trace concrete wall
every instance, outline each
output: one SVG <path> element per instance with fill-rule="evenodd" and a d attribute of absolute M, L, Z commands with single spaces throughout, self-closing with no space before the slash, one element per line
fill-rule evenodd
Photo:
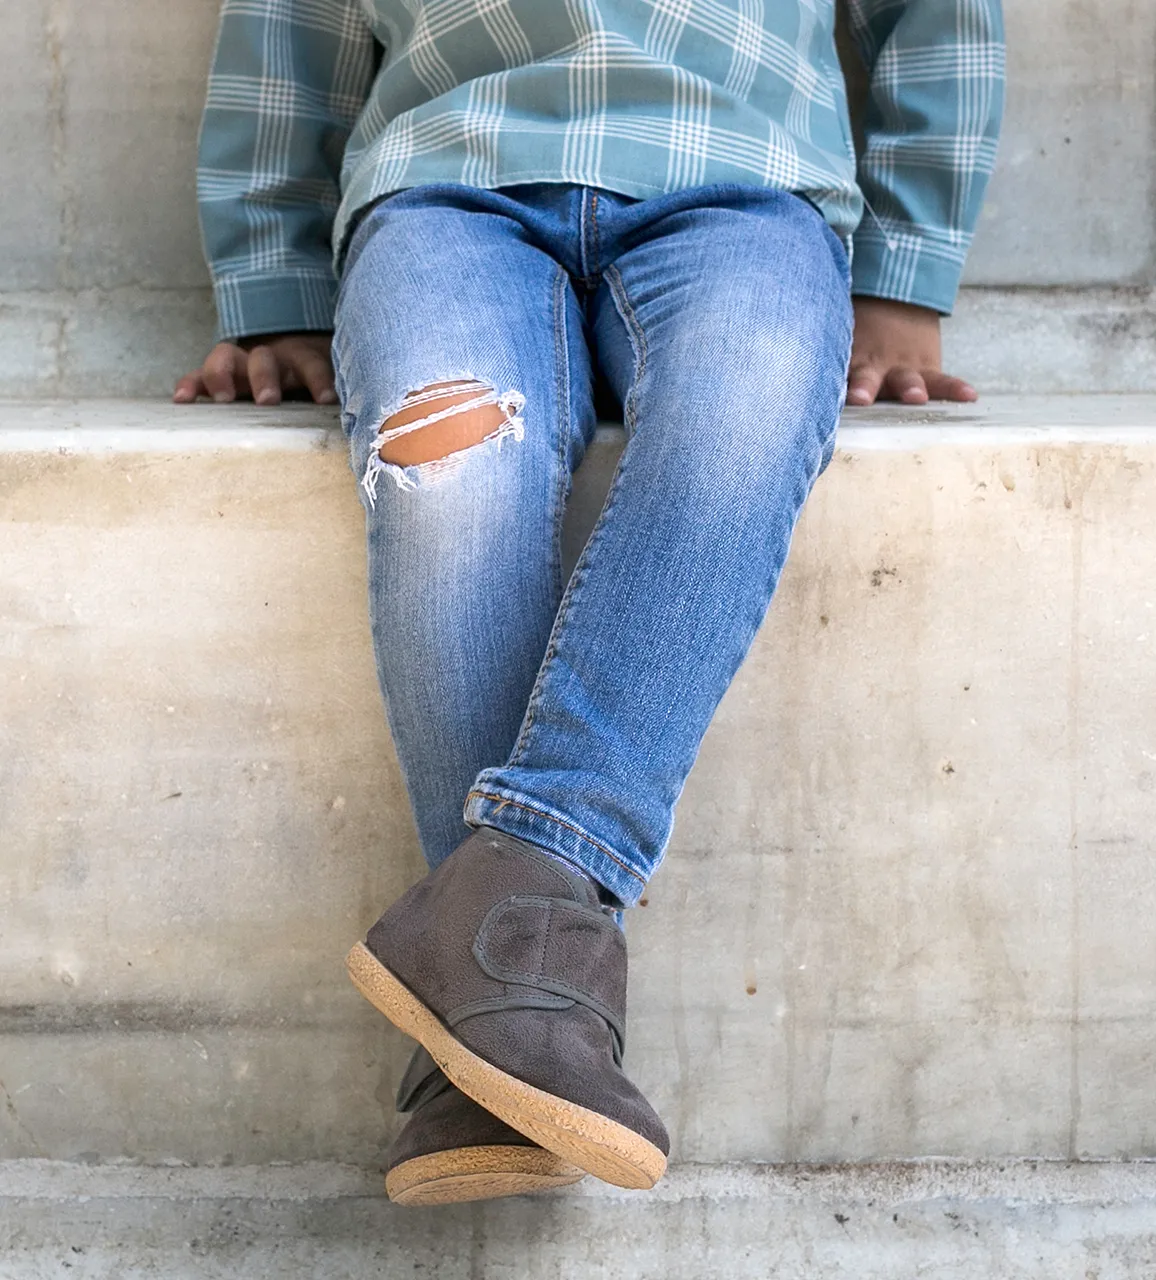
<path fill-rule="evenodd" d="M 196 230 L 192 177 L 196 128 L 216 13 L 216 0 L 0 0 L 5 36 L 0 52 L 0 79 L 7 89 L 0 107 L 0 179 L 5 193 L 0 232 L 0 394 L 142 394 L 167 390 L 178 370 L 199 360 L 211 331 L 211 317 Z M 1156 164 L 1156 8 L 1145 0 L 1005 0 L 1011 50 L 1009 118 L 999 167 L 967 277 L 971 286 L 947 342 L 956 364 L 988 390 L 1156 390 Z"/>
<path fill-rule="evenodd" d="M 630 1066 L 669 1123 L 677 1162 L 868 1160 L 926 1156 L 1155 1157 L 1156 893 L 1156 703 L 1151 677 L 1156 605 L 1156 403 L 1082 400 L 914 415 L 855 414 L 805 516 L 773 613 L 713 724 L 684 796 L 670 856 L 631 921 Z M 395 1129 L 390 1100 L 407 1048 L 346 982 L 341 961 L 347 946 L 420 871 L 414 836 L 380 709 L 367 637 L 361 512 L 331 414 L 89 406 L 8 408 L 0 416 L 0 828 L 0 1156 L 224 1163 L 319 1159 L 372 1162 Z M 580 539 L 616 449 L 603 439 L 584 470 L 571 533 Z"/>

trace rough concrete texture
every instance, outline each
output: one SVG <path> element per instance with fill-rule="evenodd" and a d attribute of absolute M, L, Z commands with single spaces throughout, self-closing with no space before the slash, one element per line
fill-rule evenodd
<path fill-rule="evenodd" d="M 1156 401 L 1089 398 L 913 413 L 849 413 L 840 451 L 806 512 L 773 613 L 713 724 L 684 797 L 670 857 L 633 917 L 629 1065 L 670 1125 L 677 1161 L 858 1161 L 927 1156 L 1142 1157 L 1156 1154 L 1156 936 L 1150 926 L 1156 903 L 1156 707 L 1150 679 L 1156 599 L 1149 588 L 1156 547 Z M 332 416 L 312 411 L 138 409 L 118 435 L 115 407 L 12 408 L 0 433 L 0 797 L 7 871 L 0 884 L 0 1151 L 4 1156 L 226 1163 L 327 1159 L 373 1163 L 396 1126 L 389 1100 L 407 1049 L 346 983 L 344 950 L 421 868 L 376 690 L 366 631 L 361 513 Z M 616 446 L 602 438 L 580 476 L 576 523 L 589 522 Z"/>
<path fill-rule="evenodd" d="M 454 1280 L 605 1278 L 724 1280 L 909 1280 L 916 1275 L 953 1280 L 1137 1280 L 1156 1271 L 1156 1170 L 1151 1166 L 964 1166 L 940 1164 L 867 1168 L 678 1168 L 652 1193 L 617 1192 L 591 1180 L 553 1196 L 431 1210 L 402 1210 L 383 1199 L 378 1178 L 353 1169 L 325 1167 L 212 1170 L 75 1169 L 40 1161 L 0 1167 L 0 1275 L 6 1280 L 46 1280 L 78 1275 L 91 1280 L 206 1280 L 303 1276 L 342 1280 L 399 1275 Z"/>
<path fill-rule="evenodd" d="M 0 70 L 7 91 L 0 109 L 0 172 L 6 197 L 0 236 L 0 394 L 155 394 L 202 356 L 212 328 L 196 224 L 193 185 L 196 129 L 216 19 L 217 0 L 171 5 L 148 0 L 0 0 L 6 28 Z M 1078 314 L 990 332 L 965 324 L 958 345 L 960 365 L 986 377 L 989 390 L 1152 390 L 1152 305 L 1143 292 L 1156 284 L 1156 179 L 1150 162 L 1156 142 L 1156 7 L 1131 0 L 1005 0 L 1010 52 L 1009 110 L 1003 147 L 966 280 L 977 287 L 1139 289 L 1125 309 L 1140 311 L 1140 329 L 1117 330 L 1109 343 L 1081 325 L 1084 303 L 1053 295 L 1046 308 L 1050 313 L 1070 302 Z M 1002 292 L 992 303 L 1000 315 L 1015 310 L 1015 296 Z M 1040 341 L 1054 328 L 1069 336 L 1058 346 Z"/>
<path fill-rule="evenodd" d="M 963 291 L 954 316 L 943 324 L 944 367 L 968 379 L 985 394 L 1012 393 L 1156 392 L 1156 294 L 1149 290 L 1108 290 L 1050 291 L 1033 289 L 989 290 L 975 288 Z"/>
<path fill-rule="evenodd" d="M 177 376 L 200 363 L 212 330 L 214 312 L 207 288 L 144 290 L 135 288 L 0 295 L 0 396 L 12 398 L 70 396 L 137 397 L 167 396 Z M 970 288 L 962 291 L 955 315 L 943 325 L 945 367 L 973 382 L 985 394 L 1118 392 L 1156 394 L 1156 297 L 1150 289 L 1060 290 Z"/>
<path fill-rule="evenodd" d="M 997 170 L 991 184 L 966 276 L 969 284 L 1001 286 L 1156 285 L 1156 182 L 1151 161 L 1156 149 L 1156 6 L 1131 0 L 1004 0 L 1009 53 L 1007 115 Z"/>

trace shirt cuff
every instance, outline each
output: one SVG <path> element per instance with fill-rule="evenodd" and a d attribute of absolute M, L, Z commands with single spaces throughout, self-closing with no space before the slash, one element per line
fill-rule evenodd
<path fill-rule="evenodd" d="M 247 275 L 233 274 L 216 278 L 213 285 L 218 317 L 217 341 L 226 341 L 257 334 L 304 331 L 329 331 L 333 330 L 337 285 L 331 270 L 327 268 Z"/>
<path fill-rule="evenodd" d="M 888 230 L 887 235 L 874 226 L 862 225 L 853 237 L 852 262 L 852 293 L 894 300 L 926 307 L 948 316 L 953 311 L 968 245 L 947 244 L 906 230 Z"/>

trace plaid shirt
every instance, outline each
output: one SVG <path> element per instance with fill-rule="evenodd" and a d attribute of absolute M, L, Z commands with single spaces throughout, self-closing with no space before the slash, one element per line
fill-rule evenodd
<path fill-rule="evenodd" d="M 853 250 L 854 291 L 950 311 L 994 156 L 1003 98 L 1004 48 L 1000 0 L 847 0 L 851 32 L 869 74 L 864 147 L 856 162 L 843 79 L 834 44 L 835 0 L 224 0 L 201 133 L 198 189 L 203 235 L 214 283 L 222 336 L 331 327 L 341 251 L 355 213 L 380 195 L 434 181 L 492 187 L 531 182 L 579 183 L 639 198 L 706 183 L 737 182 L 787 189 L 810 199 Z"/>

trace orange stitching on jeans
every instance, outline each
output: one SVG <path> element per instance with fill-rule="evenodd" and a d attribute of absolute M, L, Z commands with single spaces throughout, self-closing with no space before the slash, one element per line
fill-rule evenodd
<path fill-rule="evenodd" d="M 595 269 L 594 276 L 598 276 L 601 259 L 600 231 L 597 220 L 598 191 L 594 191 L 592 195 L 591 204 L 591 224 L 593 236 L 595 260 L 594 265 Z"/>
<path fill-rule="evenodd" d="M 543 818 L 552 823 L 570 831 L 597 849 L 634 878 L 645 885 L 645 880 L 607 848 L 576 827 L 552 816 L 545 812 L 524 804 L 475 789 L 468 794 L 467 803 L 475 797 L 499 803 L 498 813 L 502 807 L 508 805 Z"/>

